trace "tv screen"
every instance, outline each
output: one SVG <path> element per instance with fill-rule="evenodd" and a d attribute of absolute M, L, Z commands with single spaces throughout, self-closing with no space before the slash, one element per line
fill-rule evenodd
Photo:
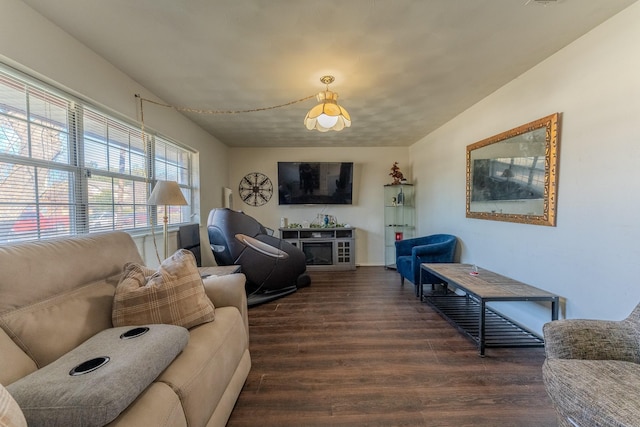
<path fill-rule="evenodd" d="M 278 162 L 278 181 L 279 205 L 315 204 L 352 204 L 353 178 L 353 162 Z"/>

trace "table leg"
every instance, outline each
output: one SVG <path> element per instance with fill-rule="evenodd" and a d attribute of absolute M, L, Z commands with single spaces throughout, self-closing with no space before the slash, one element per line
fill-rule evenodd
<path fill-rule="evenodd" d="M 485 354 L 485 314 L 486 304 L 484 299 L 480 299 L 479 304 L 480 313 L 479 314 L 479 330 L 478 337 L 479 353 L 482 358 Z"/>
<path fill-rule="evenodd" d="M 557 297 L 552 299 L 551 315 L 552 321 L 554 320 L 558 320 L 559 312 L 559 298 Z"/>

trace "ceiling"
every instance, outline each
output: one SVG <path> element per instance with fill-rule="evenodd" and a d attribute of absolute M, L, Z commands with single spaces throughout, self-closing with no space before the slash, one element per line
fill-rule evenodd
<path fill-rule="evenodd" d="M 637 0 L 624 0 L 368 0 L 22 0 L 166 102 L 202 110 L 253 110 L 287 103 L 325 90 L 319 78 L 327 73 L 337 79 L 329 88 L 339 94 L 339 103 L 351 114 L 352 126 L 340 132 L 311 132 L 302 125 L 305 114 L 315 103 L 315 98 L 280 108 L 240 114 L 184 114 L 230 147 L 409 146 Z M 144 107 L 147 118 L 159 106 Z"/>

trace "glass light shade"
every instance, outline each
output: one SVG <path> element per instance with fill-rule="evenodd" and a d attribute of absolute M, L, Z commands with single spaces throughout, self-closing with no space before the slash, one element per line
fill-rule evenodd
<path fill-rule="evenodd" d="M 321 115 L 317 117 L 317 124 L 325 128 L 331 128 L 336 124 L 338 120 L 338 116 L 330 116 L 326 114 L 321 114 Z"/>
<path fill-rule="evenodd" d="M 308 112 L 304 120 L 305 127 L 310 130 L 314 129 L 322 132 L 326 132 L 330 130 L 338 131 L 351 126 L 351 120 L 347 111 L 337 104 L 338 94 L 327 90 L 318 94 L 317 97 L 319 103 Z"/>

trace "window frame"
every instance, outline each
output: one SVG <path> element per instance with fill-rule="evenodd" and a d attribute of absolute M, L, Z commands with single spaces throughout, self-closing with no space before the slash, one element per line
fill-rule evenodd
<path fill-rule="evenodd" d="M 24 96 L 24 100 L 15 97 L 15 112 L 19 112 L 19 107 L 24 103 L 24 116 L 7 110 L 14 106 L 9 98 L 0 100 L 0 130 L 21 122 L 22 134 L 12 129 L 16 143 L 28 145 L 28 155 L 16 155 L 3 151 L 2 142 L 12 143 L 7 136 L 0 135 L 0 165 L 5 165 L 10 174 L 16 167 L 41 168 L 68 173 L 67 184 L 67 226 L 59 231 L 47 232 L 41 214 L 42 197 L 37 188 L 37 180 L 24 180 L 7 186 L 15 191 L 20 191 L 16 184 L 32 185 L 34 194 L 35 218 L 29 224 L 30 232 L 14 232 L 15 225 L 32 204 L 13 203 L 5 197 L 0 196 L 0 213 L 15 209 L 6 224 L 0 224 L 0 243 L 12 241 L 37 240 L 53 237 L 80 235 L 95 232 L 120 230 L 135 234 L 151 234 L 153 227 L 160 227 L 158 219 L 162 217 L 162 207 L 147 205 L 146 202 L 156 181 L 165 178 L 157 173 L 156 166 L 159 161 L 167 163 L 169 159 L 157 159 L 156 154 L 156 145 L 165 146 L 178 153 L 177 158 L 186 160 L 178 166 L 182 172 L 179 184 L 188 202 L 187 206 L 172 208 L 168 223 L 172 227 L 187 223 L 193 217 L 197 203 L 194 183 L 198 182 L 197 169 L 193 164 L 198 152 L 176 141 L 149 128 L 142 129 L 139 123 L 111 110 L 73 95 L 0 62 L 0 77 L 13 81 L 6 83 L 0 80 L 0 85 L 6 87 L 15 82 L 15 95 Z M 67 163 L 32 157 L 33 136 L 30 130 L 34 123 L 29 108 L 29 96 L 31 89 L 58 101 L 62 100 L 65 106 L 67 130 L 66 139 Z M 129 146 L 112 141 L 107 131 L 102 141 L 99 135 L 92 137 L 85 133 L 84 126 L 90 116 L 97 117 L 129 137 Z M 99 203 L 93 202 L 88 186 L 95 177 L 100 177 L 105 183 L 111 180 L 110 201 Z M 105 146 L 107 151 L 106 170 L 89 163 L 89 158 L 100 159 L 88 151 L 91 144 Z M 97 228 L 92 226 L 94 207 L 103 207 L 105 212 L 111 211 L 110 223 Z M 124 156 L 128 171 L 112 170 L 109 165 L 109 148 L 121 154 L 120 163 Z M 117 219 L 115 214 L 121 206 L 131 207 L 132 225 Z M 114 188 L 117 179 L 124 189 L 129 183 L 134 190 L 121 190 L 120 194 Z M 120 196 L 132 203 L 119 205 L 115 199 Z M 136 135 L 143 141 L 137 143 L 133 142 Z M 13 91 L 9 88 L 5 93 L 13 95 Z M 139 174 L 142 164 L 145 171 Z M 50 140 L 57 142 L 55 135 Z M 13 219 L 13 226 L 8 226 Z"/>

